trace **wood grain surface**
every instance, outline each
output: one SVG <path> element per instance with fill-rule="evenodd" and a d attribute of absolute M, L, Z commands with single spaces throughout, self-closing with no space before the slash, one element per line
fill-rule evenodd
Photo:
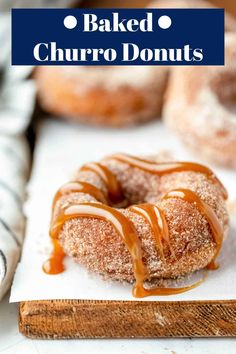
<path fill-rule="evenodd" d="M 180 302 L 172 302 L 106 301 L 50 300 L 52 301 L 38 301 L 22 302 L 20 305 L 19 328 L 20 332 L 24 335 L 31 338 L 54 339 L 91 338 L 144 338 L 167 337 L 221 337 L 236 336 L 236 301 Z"/>

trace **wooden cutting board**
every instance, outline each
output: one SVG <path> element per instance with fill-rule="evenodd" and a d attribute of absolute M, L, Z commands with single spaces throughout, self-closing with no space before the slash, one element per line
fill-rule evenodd
<path fill-rule="evenodd" d="M 176 302 L 110 301 L 50 300 L 52 301 L 38 301 L 22 302 L 20 305 L 19 328 L 20 332 L 24 335 L 31 338 L 51 339 L 94 338 L 145 338 L 168 337 L 221 337 L 236 336 L 236 301 L 210 301 Z"/>

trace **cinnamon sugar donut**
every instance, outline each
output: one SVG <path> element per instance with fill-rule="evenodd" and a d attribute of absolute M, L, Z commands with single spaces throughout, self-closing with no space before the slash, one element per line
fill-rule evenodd
<path fill-rule="evenodd" d="M 211 3 L 211 2 L 204 0 L 155 0 L 157 1 L 152 1 L 150 5 L 148 6 L 151 8 L 184 8 L 188 9 L 193 8 L 201 8 L 205 9 L 210 8 L 218 8 Z M 234 17 L 230 14 L 227 12 L 225 12 L 225 28 L 226 32 L 235 32 L 236 30 L 236 21 Z M 221 6 L 220 2 L 219 1 L 219 6 Z"/>
<path fill-rule="evenodd" d="M 164 118 L 168 126 L 173 129 L 189 147 L 211 161 L 227 167 L 236 167 L 236 62 L 236 34 L 228 33 L 225 38 L 225 66 L 219 67 L 187 67 L 174 69 L 171 76 L 164 109 Z"/>
<path fill-rule="evenodd" d="M 198 164 L 177 162 L 165 163 L 159 163 L 149 160 L 144 160 L 127 155 L 118 154 L 107 158 L 98 163 L 93 163 L 83 166 L 76 174 L 75 182 L 63 186 L 57 193 L 54 200 L 52 221 L 50 234 L 53 239 L 58 241 L 67 255 L 93 272 L 101 274 L 107 278 L 120 281 L 136 282 L 133 294 L 138 297 L 178 293 L 189 289 L 186 288 L 174 289 L 146 289 L 143 284 L 145 279 L 151 282 L 158 278 L 176 278 L 205 267 L 214 268 L 214 261 L 219 252 L 223 238 L 228 228 L 229 220 L 225 204 L 227 194 L 221 183 L 209 169 Z M 49 273 L 54 273 L 55 257 L 52 257 L 45 265 L 44 270 Z"/>
<path fill-rule="evenodd" d="M 127 126 L 145 122 L 157 117 L 160 115 L 162 106 L 164 93 L 167 81 L 167 69 L 159 67 L 138 66 L 124 67 L 74 67 L 39 67 L 36 71 L 36 79 L 39 97 L 42 107 L 47 111 L 53 114 L 76 121 L 88 124 L 115 127 Z"/>

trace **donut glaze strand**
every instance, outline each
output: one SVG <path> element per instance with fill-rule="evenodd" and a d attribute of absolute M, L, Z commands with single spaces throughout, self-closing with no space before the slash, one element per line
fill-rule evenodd
<path fill-rule="evenodd" d="M 65 270 L 64 263 L 65 254 L 60 244 L 57 239 L 52 239 L 53 250 L 49 259 L 44 262 L 43 267 L 43 271 L 47 274 L 54 275 L 62 273 Z"/>
<path fill-rule="evenodd" d="M 117 179 L 110 170 L 100 163 L 88 163 L 81 168 L 80 171 L 91 171 L 97 174 L 103 181 L 106 185 L 108 190 L 108 196 L 109 200 L 113 203 L 117 203 L 123 200 L 123 194 L 119 183 Z"/>
<path fill-rule="evenodd" d="M 163 244 L 162 243 L 164 239 L 167 243 L 170 248 L 169 234 L 168 227 L 163 211 L 157 206 L 152 204 L 140 204 L 142 205 L 138 205 L 132 206 L 128 209 L 135 213 L 145 218 L 149 224 L 152 230 L 156 240 L 159 250 L 161 254 L 162 258 L 164 258 Z"/>
<path fill-rule="evenodd" d="M 81 217 L 92 217 L 100 219 L 104 219 L 110 222 L 114 227 L 126 245 L 132 257 L 133 263 L 133 267 L 137 285 L 143 284 L 143 283 L 147 276 L 146 268 L 142 260 L 142 253 L 139 239 L 135 229 L 131 221 L 130 221 L 121 213 L 117 210 L 108 206 L 95 203 L 85 203 L 71 206 L 65 209 L 63 209 L 61 213 L 52 225 L 50 232 L 51 239 L 57 239 L 61 228 L 66 221 L 74 218 Z"/>
<path fill-rule="evenodd" d="M 116 154 L 110 157 L 110 158 L 118 161 L 123 162 L 133 167 L 138 168 L 144 171 L 160 176 L 176 172 L 190 171 L 204 174 L 215 183 L 219 185 L 221 188 L 224 199 L 228 199 L 228 194 L 224 186 L 211 170 L 205 166 L 197 163 L 187 162 L 177 162 L 157 163 L 153 162 L 143 159 L 125 154 Z"/>
<path fill-rule="evenodd" d="M 215 262 L 221 248 L 223 240 L 223 229 L 219 222 L 219 221 L 215 213 L 211 207 L 210 207 L 194 193 L 192 191 L 184 189 L 178 189 L 180 190 L 175 190 L 171 191 L 165 195 L 163 199 L 178 198 L 180 198 L 188 202 L 193 203 L 196 205 L 199 210 L 206 218 L 207 219 L 212 231 L 216 245 L 216 251 L 214 257 L 212 261 L 207 267 L 209 269 L 213 270 L 218 268 L 218 266 Z"/>
<path fill-rule="evenodd" d="M 107 203 L 107 199 L 103 192 L 99 189 L 91 184 L 86 182 L 78 181 L 80 182 L 74 182 L 68 183 L 62 186 L 57 192 L 54 198 L 53 203 L 53 210 L 57 202 L 62 196 L 73 193 L 83 193 L 91 195 L 93 197 L 100 202 L 105 204 Z"/>

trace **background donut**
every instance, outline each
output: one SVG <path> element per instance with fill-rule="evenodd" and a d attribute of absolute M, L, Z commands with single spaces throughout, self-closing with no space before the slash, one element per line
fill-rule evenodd
<path fill-rule="evenodd" d="M 41 67 L 37 69 L 35 76 L 38 88 L 39 99 L 42 106 L 46 111 L 61 117 L 88 124 L 114 127 L 127 126 L 146 122 L 161 115 L 162 104 L 167 81 L 167 69 L 160 67 L 139 66 L 123 67 L 80 67 Z"/>
<path fill-rule="evenodd" d="M 80 66 L 76 67 L 41 67 L 37 68 L 35 76 L 38 89 L 39 100 L 43 109 L 48 112 L 61 118 L 80 122 L 91 125 L 114 127 L 128 126 L 147 122 L 160 116 L 163 108 L 163 100 L 167 85 L 170 68 L 154 66 L 150 67 L 146 66 L 110 67 L 84 67 Z M 213 4 L 204 0 L 158 0 L 150 3 L 148 7 L 167 8 L 214 8 Z M 226 13 L 226 31 L 236 31 L 236 21 L 230 14 Z"/>
<path fill-rule="evenodd" d="M 219 67 L 191 67 L 177 68 L 172 71 L 164 108 L 164 119 L 167 124 L 192 150 L 197 152 L 210 161 L 229 167 L 236 167 L 236 71 L 236 34 L 230 33 L 225 36 L 226 49 L 225 54 L 226 59 L 225 66 Z"/>
<path fill-rule="evenodd" d="M 217 8 L 212 2 L 205 0 L 153 0 L 149 6 L 149 7 L 166 8 L 213 8 Z M 225 30 L 228 32 L 236 31 L 236 21 L 234 17 L 226 11 L 225 14 Z M 218 1 L 217 5 L 222 8 L 222 3 Z"/>

